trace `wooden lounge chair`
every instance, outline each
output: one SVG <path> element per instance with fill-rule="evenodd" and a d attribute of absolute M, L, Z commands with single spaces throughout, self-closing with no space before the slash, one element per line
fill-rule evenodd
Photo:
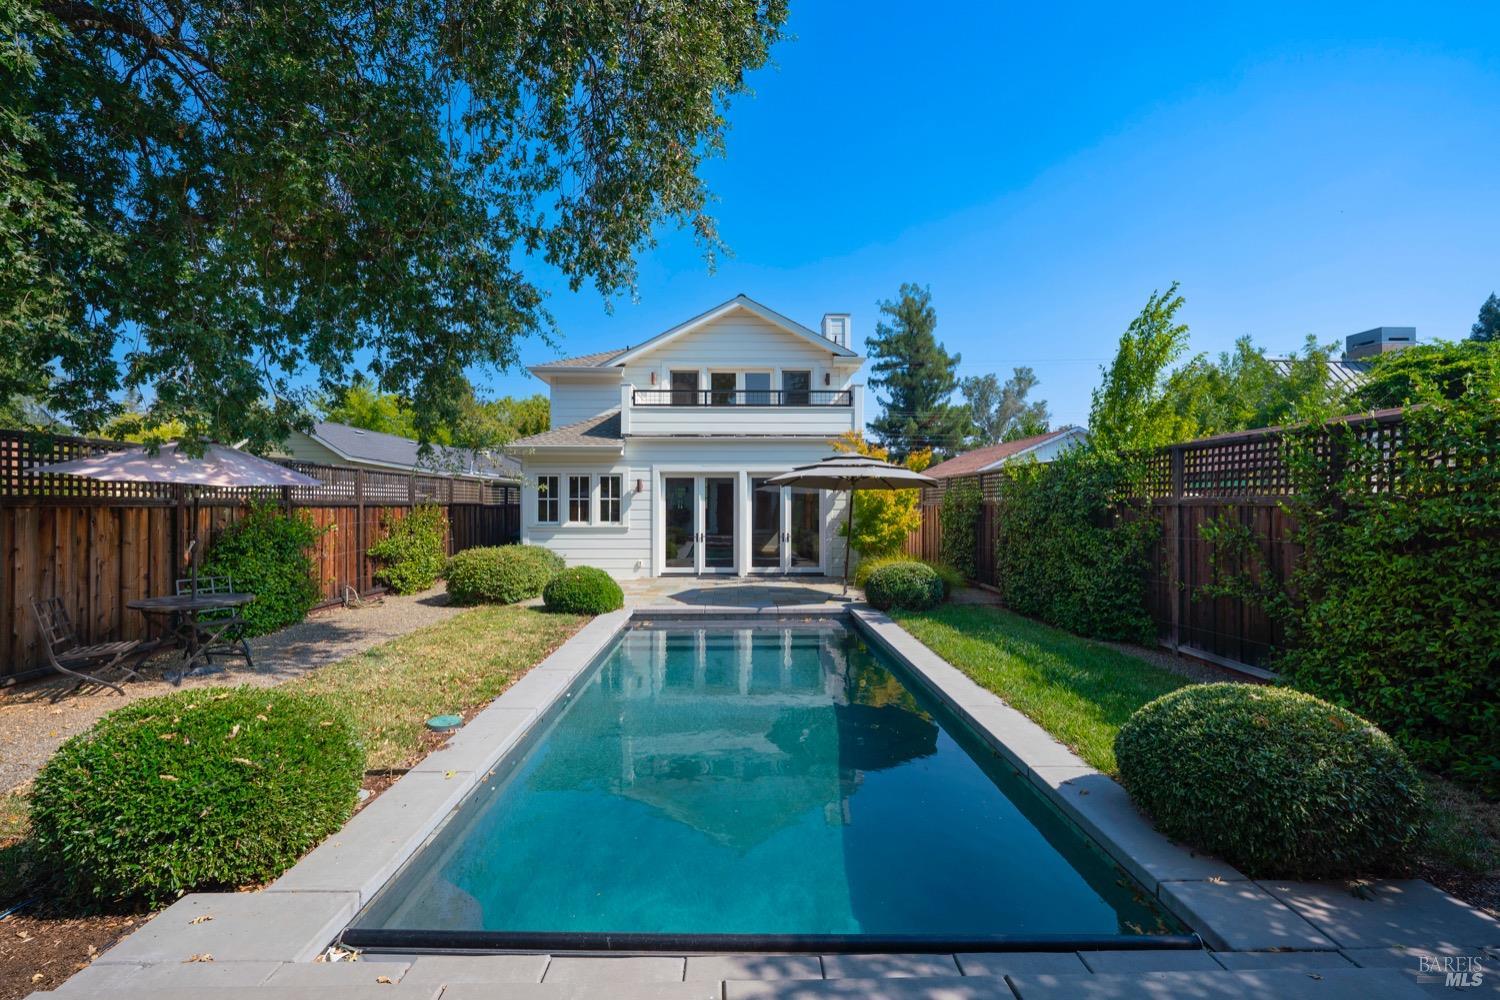
<path fill-rule="evenodd" d="M 151 652 L 155 647 L 136 640 L 125 640 L 86 645 L 81 645 L 61 598 L 32 599 L 31 606 L 50 665 L 59 672 L 78 679 L 74 691 L 89 683 L 110 687 L 123 696 L 124 690 L 120 684 L 104 679 L 101 674 L 116 670 L 124 675 L 121 679 L 140 679 L 140 675 L 129 664 Z"/>
<path fill-rule="evenodd" d="M 245 634 L 246 620 L 234 607 L 199 612 L 193 620 L 197 632 L 199 652 L 205 662 L 211 663 L 214 655 L 242 655 L 248 667 L 254 669 L 250 649 Z M 181 578 L 176 581 L 177 595 L 197 595 L 234 593 L 233 577 L 225 575 L 193 578 Z"/>

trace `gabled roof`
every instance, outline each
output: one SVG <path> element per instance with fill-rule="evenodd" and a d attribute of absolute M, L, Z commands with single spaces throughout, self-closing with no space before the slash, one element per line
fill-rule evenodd
<path fill-rule="evenodd" d="M 620 410 L 617 408 L 587 419 L 517 440 L 507 446 L 508 451 L 542 448 L 549 449 L 598 449 L 618 452 L 622 450 L 624 441 L 621 431 Z"/>
<path fill-rule="evenodd" d="M 395 469 L 513 479 L 520 475 L 519 462 L 505 456 L 493 456 L 461 449 L 433 446 L 426 458 L 421 455 L 419 441 L 392 434 L 367 430 L 339 423 L 321 421 L 314 424 L 310 436 L 344 460 L 359 463 L 385 466 Z"/>
<path fill-rule="evenodd" d="M 795 336 L 805 339 L 819 348 L 839 357 L 858 359 L 856 352 L 830 341 L 817 332 L 745 296 L 740 294 L 635 346 L 620 350 L 606 351 L 534 365 L 530 370 L 537 374 L 557 369 L 605 369 L 618 367 L 649 351 L 736 310 L 746 311 Z"/>
<path fill-rule="evenodd" d="M 948 478 L 973 474 L 989 470 L 1063 437 L 1085 435 L 1084 431 L 1077 427 L 1065 427 L 1044 434 L 1008 441 L 959 454 L 953 458 L 925 470 L 926 475 L 936 478 Z"/>

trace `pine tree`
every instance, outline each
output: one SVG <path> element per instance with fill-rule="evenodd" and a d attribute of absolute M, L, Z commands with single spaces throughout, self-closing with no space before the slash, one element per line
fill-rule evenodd
<path fill-rule="evenodd" d="M 1471 329 L 1470 340 L 1482 342 L 1495 342 L 1500 341 L 1500 299 L 1493 292 L 1481 307 L 1476 321 Z"/>
<path fill-rule="evenodd" d="M 935 338 L 936 316 L 929 289 L 908 282 L 901 286 L 898 298 L 879 303 L 880 312 L 889 319 L 880 321 L 866 344 L 871 361 L 870 386 L 884 391 L 880 401 L 885 411 L 868 425 L 873 436 L 889 451 L 893 461 L 901 462 L 912 451 L 927 449 L 949 456 L 961 448 L 971 428 L 968 409 L 948 402 L 958 385 L 956 371 L 961 356 L 948 354 Z"/>

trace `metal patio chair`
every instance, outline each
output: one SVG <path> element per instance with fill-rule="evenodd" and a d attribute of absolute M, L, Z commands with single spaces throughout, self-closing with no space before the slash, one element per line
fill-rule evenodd
<path fill-rule="evenodd" d="M 79 679 L 74 691 L 90 683 L 108 687 L 123 695 L 124 691 L 120 684 L 104 679 L 100 674 L 115 670 L 121 671 L 126 679 L 139 680 L 140 676 L 128 662 L 133 659 L 142 658 L 154 649 L 152 645 L 136 640 L 125 640 L 86 645 L 81 643 L 61 599 L 53 597 L 31 600 L 31 609 L 39 630 L 49 663 L 58 672 Z"/>
<path fill-rule="evenodd" d="M 198 652 L 206 662 L 211 663 L 214 655 L 242 655 L 248 667 L 253 668 L 251 653 L 245 634 L 246 620 L 237 608 L 198 610 L 190 625 L 196 631 Z M 232 577 L 226 575 L 191 578 L 181 578 L 176 581 L 176 592 L 179 596 L 235 593 Z"/>

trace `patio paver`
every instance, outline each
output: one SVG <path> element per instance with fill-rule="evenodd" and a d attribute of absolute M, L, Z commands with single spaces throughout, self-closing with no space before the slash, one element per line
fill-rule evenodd
<path fill-rule="evenodd" d="M 1014 976 L 1010 980 L 1020 1000 L 1180 1000 L 1191 997 L 1195 1000 L 1419 1000 L 1427 995 L 1397 975 L 1382 970 L 1331 969 L 1314 972 L 1268 971 L 1165 972 L 1145 974 L 1113 974 L 1086 976 Z"/>
<path fill-rule="evenodd" d="M 831 979 L 818 981 L 728 982 L 724 983 L 724 1000 L 829 1000 L 834 997 L 852 1000 L 1013 1000 L 1014 995 L 1004 979 L 996 977 L 953 977 L 939 978 L 905 978 Z"/>
<path fill-rule="evenodd" d="M 1092 973 L 1137 973 L 1179 971 L 1205 971 L 1220 972 L 1222 968 L 1206 950 L 1107 950 L 1080 952 L 1079 957 Z"/>
<path fill-rule="evenodd" d="M 1235 952 L 1215 952 L 1212 957 L 1221 965 L 1231 971 L 1250 970 L 1315 971 L 1327 968 L 1350 968 L 1356 964 L 1337 951 L 1257 951 Z"/>
<path fill-rule="evenodd" d="M 401 982 L 424 985 L 445 986 L 473 983 L 537 983 L 541 981 L 550 961 L 549 955 L 432 955 L 417 957 Z"/>
<path fill-rule="evenodd" d="M 1000 952 L 996 953 L 962 953 L 955 956 L 964 975 L 969 976 L 1002 976 L 1020 974 L 1079 974 L 1089 971 L 1077 954 L 1070 952 Z"/>
<path fill-rule="evenodd" d="M 1161 883 L 1159 896 L 1164 905 L 1190 926 L 1200 929 L 1201 936 L 1213 947 L 1220 950 L 1249 951 L 1289 948 L 1312 950 L 1333 950 L 1336 945 L 1297 913 L 1253 882 L 1174 881 Z"/>
<path fill-rule="evenodd" d="M 285 963 L 276 968 L 265 982 L 265 986 L 278 987 L 307 986 L 378 986 L 403 981 L 410 968 L 410 963 L 385 961 L 377 957 L 371 960 L 312 963 Z"/>
<path fill-rule="evenodd" d="M 490 984 L 460 984 L 448 987 L 441 995 L 442 1000 L 721 1000 L 721 984 L 715 983 L 656 982 L 652 983 L 626 983 L 603 986 L 596 984 L 517 984 L 500 987 Z M 383 1000 L 384 993 L 376 993 L 370 1000 Z"/>
<path fill-rule="evenodd" d="M 1360 884 L 1357 894 L 1347 882 L 1297 882 L 1261 880 L 1262 886 L 1297 912 L 1343 948 L 1416 947 L 1469 949 L 1472 954 L 1483 948 L 1500 945 L 1500 921 L 1420 880 L 1381 880 Z"/>
<path fill-rule="evenodd" d="M 824 976 L 829 979 L 858 979 L 899 977 L 940 977 L 960 974 L 960 970 L 953 956 L 938 954 L 838 954 L 822 956 Z"/>
<path fill-rule="evenodd" d="M 720 955 L 688 956 L 685 978 L 689 982 L 735 980 L 823 979 L 822 964 L 818 955 L 794 954 L 732 954 Z"/>
<path fill-rule="evenodd" d="M 636 983 L 684 982 L 685 959 L 680 957 L 654 956 L 556 956 L 548 966 L 542 981 L 547 984 L 587 984 L 599 987 Z"/>
<path fill-rule="evenodd" d="M 165 964 L 186 962 L 193 955 L 212 955 L 214 962 L 253 961 L 295 962 L 312 960 L 352 918 L 360 898 L 355 892 L 264 892 L 193 894 L 179 900 L 96 959 L 94 964 Z"/>

